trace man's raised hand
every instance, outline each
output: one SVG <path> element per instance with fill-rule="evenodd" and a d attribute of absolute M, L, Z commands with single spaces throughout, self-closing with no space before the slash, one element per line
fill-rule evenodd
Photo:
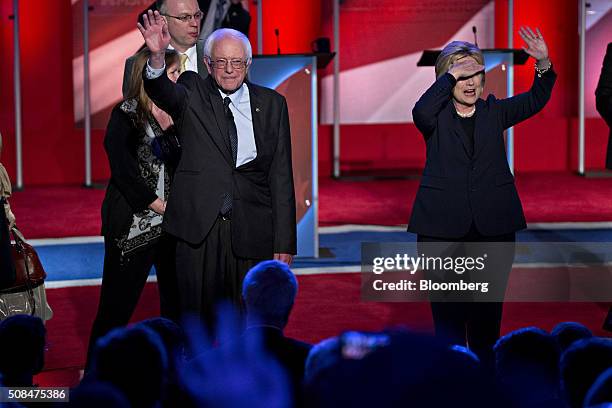
<path fill-rule="evenodd" d="M 152 56 L 157 54 L 162 56 L 161 62 L 163 66 L 163 55 L 165 51 L 170 43 L 170 36 L 165 19 L 160 15 L 158 11 L 147 10 L 149 11 L 143 15 L 143 24 L 137 23 L 137 27 L 141 33 L 147 46 L 151 52 Z M 161 68 L 157 67 L 153 66 L 153 68 Z"/>

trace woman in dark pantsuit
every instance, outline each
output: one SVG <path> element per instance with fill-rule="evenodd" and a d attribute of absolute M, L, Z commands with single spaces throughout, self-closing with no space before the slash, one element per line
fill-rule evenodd
<path fill-rule="evenodd" d="M 470 43 L 455 41 L 445 46 L 436 63 L 436 81 L 421 97 L 413 109 L 414 123 L 423 135 L 426 143 L 426 162 L 419 189 L 414 202 L 408 230 L 418 235 L 419 254 L 458 257 L 488 255 L 485 270 L 477 274 L 433 271 L 425 271 L 426 276 L 435 280 L 487 280 L 490 286 L 489 293 L 457 296 L 446 293 L 430 296 L 436 334 L 445 338 L 452 343 L 466 344 L 479 355 L 485 365 L 492 366 L 493 358 L 492 347 L 499 336 L 501 322 L 503 298 L 514 255 L 515 232 L 526 227 L 522 208 L 506 158 L 503 131 L 532 116 L 542 109 L 549 100 L 556 77 L 549 59 L 546 44 L 539 30 L 533 31 L 529 28 L 522 28 L 518 31 L 526 44 L 525 51 L 536 60 L 534 81 L 530 91 L 502 100 L 490 96 L 485 100 L 481 99 L 484 83 L 484 58 L 480 49 Z"/>

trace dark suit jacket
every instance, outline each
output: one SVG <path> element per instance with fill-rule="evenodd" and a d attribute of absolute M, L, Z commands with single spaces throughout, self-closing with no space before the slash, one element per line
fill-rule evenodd
<path fill-rule="evenodd" d="M 610 134 L 608 144 L 606 159 L 606 168 L 607 168 L 612 170 L 612 43 L 609 43 L 606 51 L 598 84 L 595 92 L 596 96 L 596 107 L 598 111 L 610 128 Z"/>
<path fill-rule="evenodd" d="M 265 350 L 280 363 L 287 373 L 292 386 L 292 392 L 296 406 L 301 406 L 303 394 L 302 389 L 306 361 L 312 346 L 312 345 L 291 338 L 285 337 L 282 331 L 278 329 L 270 327 L 258 327 L 245 330 L 246 337 L 258 329 L 261 333 Z"/>
<path fill-rule="evenodd" d="M 149 188 L 140 174 L 136 151 L 139 137 L 138 130 L 134 125 L 127 113 L 120 109 L 122 101 L 114 107 L 108 124 L 104 141 L 104 147 L 110 164 L 111 176 L 102 207 L 102 236 L 117 238 L 128 231 L 133 219 L 133 214 L 145 210 L 157 197 L 156 193 Z"/>
<path fill-rule="evenodd" d="M 197 65 L 198 73 L 204 78 L 208 76 L 208 72 L 204 62 L 204 43 L 201 39 L 196 43 L 197 61 Z M 130 56 L 125 62 L 123 78 L 122 87 L 122 94 L 124 98 L 128 97 L 127 93 L 129 89 L 129 80 L 134 62 L 134 56 Z"/>
<path fill-rule="evenodd" d="M 549 99 L 557 75 L 551 69 L 541 77 L 535 76 L 531 89 L 527 92 L 510 98 L 498 100 L 492 94 L 485 100 L 479 99 L 476 104 L 473 157 L 469 155 L 463 130 L 451 99 L 452 90 L 456 82 L 452 75 L 446 74 L 440 77 L 423 95 L 416 104 L 413 110 L 414 123 L 424 136 L 426 143 L 426 162 L 418 191 L 414 202 L 408 230 L 414 233 L 443 238 L 459 238 L 467 234 L 473 221 L 481 235 L 490 236 L 511 233 L 526 227 L 523 211 L 507 161 L 503 135 L 504 130 L 532 116 L 542 109 Z"/>
<path fill-rule="evenodd" d="M 278 329 L 269 327 L 260 327 L 246 330 L 245 335 L 249 335 L 250 331 L 260 330 L 263 338 L 264 348 L 282 364 L 289 374 L 293 382 L 297 385 L 301 384 L 304 374 L 306 360 L 311 349 L 312 345 L 291 338 L 285 337 L 282 331 Z"/>
<path fill-rule="evenodd" d="M 248 37 L 251 18 L 250 13 L 241 6 L 243 5 L 239 3 L 237 4 L 231 4 L 221 25 L 222 28 L 229 28 L 234 29 L 241 32 Z"/>
<path fill-rule="evenodd" d="M 253 259 L 268 259 L 275 253 L 296 253 L 296 213 L 291 154 L 291 140 L 287 105 L 285 98 L 273 90 L 248 83 L 257 155 L 256 159 L 235 169 L 232 156 L 222 98 L 212 78 L 203 79 L 194 72 L 184 72 L 175 85 L 165 74 L 155 79 L 145 79 L 145 90 L 155 104 L 171 115 L 177 128 L 182 147 L 182 155 L 176 171 L 164 218 L 164 227 L 167 232 L 189 243 L 197 244 L 204 240 L 218 216 L 224 194 L 231 191 L 233 196 L 232 219 L 232 247 L 236 256 Z"/>

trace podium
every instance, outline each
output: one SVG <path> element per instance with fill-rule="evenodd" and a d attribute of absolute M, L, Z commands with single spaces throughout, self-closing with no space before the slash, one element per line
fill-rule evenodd
<path fill-rule="evenodd" d="M 322 68 L 328 64 L 334 56 L 334 53 L 314 54 L 257 55 L 253 57 L 248 79 L 255 84 L 274 89 L 285 97 L 287 101 L 292 141 L 293 172 L 296 197 L 297 235 L 297 256 L 302 257 L 319 257 L 318 228 L 318 138 L 317 68 Z"/>
<path fill-rule="evenodd" d="M 489 94 L 493 94 L 499 99 L 513 96 L 514 79 L 512 65 L 524 65 L 530 56 L 523 49 L 483 49 L 482 51 L 484 56 L 486 77 L 485 86 L 482 96 L 484 100 Z M 507 158 L 511 171 L 514 172 L 514 155 L 513 128 L 509 128 L 506 132 L 506 150 Z M 433 66 L 442 50 L 424 50 L 416 66 Z"/>

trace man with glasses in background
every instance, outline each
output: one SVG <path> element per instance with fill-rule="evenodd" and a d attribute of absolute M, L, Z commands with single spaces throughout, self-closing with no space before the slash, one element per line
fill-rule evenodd
<path fill-rule="evenodd" d="M 190 72 L 183 73 L 175 85 L 165 74 L 164 51 L 171 39 L 166 21 L 158 12 L 149 11 L 138 26 L 152 55 L 144 69 L 146 92 L 156 105 L 171 115 L 174 120 L 182 147 L 182 155 L 176 171 L 164 218 L 163 229 L 177 238 L 176 263 L 182 310 L 199 313 L 209 325 L 213 323 L 214 307 L 220 300 L 230 300 L 241 309 L 241 285 L 246 272 L 261 260 L 274 259 L 290 264 L 296 251 L 296 213 L 291 154 L 291 140 L 286 99 L 275 91 L 244 81 L 252 59 L 251 45 L 245 35 L 233 29 L 218 29 L 208 37 L 204 46 L 205 62 L 210 76 L 205 79 Z"/>
<path fill-rule="evenodd" d="M 169 49 L 173 49 L 179 52 L 181 73 L 185 71 L 194 71 L 205 77 L 207 76 L 207 70 L 204 62 L 203 41 L 199 40 L 201 22 L 205 14 L 201 11 L 197 0 L 157 0 L 155 6 L 166 22 L 170 38 Z M 126 59 L 123 79 L 122 92 L 124 97 L 126 96 L 130 73 L 133 65 L 134 57 Z"/>

